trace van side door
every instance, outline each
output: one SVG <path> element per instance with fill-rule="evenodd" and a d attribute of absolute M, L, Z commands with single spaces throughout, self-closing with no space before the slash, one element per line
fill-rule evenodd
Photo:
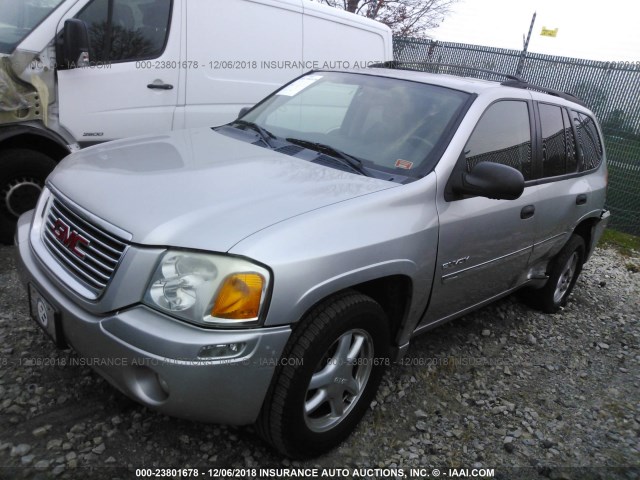
<path fill-rule="evenodd" d="M 513 200 L 496 200 L 477 196 L 447 199 L 439 187 L 437 202 L 440 228 L 436 269 L 430 303 L 422 326 L 443 321 L 511 290 L 526 278 L 527 267 L 533 244 L 538 187 L 525 183 L 524 191 L 520 198 Z M 465 146 L 452 176 L 462 169 L 468 172 L 478 163 L 487 161 L 505 164 L 517 169 L 523 174 L 525 181 L 531 180 L 533 124 L 533 115 L 530 102 L 525 100 L 500 100 L 490 104 L 482 115 Z"/>
<path fill-rule="evenodd" d="M 178 113 L 180 125 L 186 128 L 220 125 L 235 119 L 242 107 L 252 106 L 281 86 L 309 69 L 302 68 L 303 30 L 301 0 L 228 0 L 217 2 L 206 0 L 189 0 L 186 6 L 186 34 L 187 58 L 199 61 L 199 68 L 187 69 L 186 104 Z"/>
<path fill-rule="evenodd" d="M 58 35 L 63 29 L 66 18 L 80 18 L 88 26 L 91 66 L 58 71 L 60 106 L 60 120 L 63 127 L 70 131 L 81 145 L 96 143 L 130 136 L 171 131 L 179 91 L 180 59 L 181 0 L 90 0 L 74 7 L 58 26 Z"/>

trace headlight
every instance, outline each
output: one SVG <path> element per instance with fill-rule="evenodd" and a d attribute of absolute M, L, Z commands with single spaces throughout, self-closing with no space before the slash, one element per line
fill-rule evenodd
<path fill-rule="evenodd" d="M 144 297 L 144 303 L 153 308 L 190 322 L 205 326 L 232 327 L 254 326 L 258 324 L 268 288 L 270 275 L 267 269 L 243 259 L 224 255 L 216 255 L 182 251 L 168 251 L 162 257 L 152 277 Z"/>

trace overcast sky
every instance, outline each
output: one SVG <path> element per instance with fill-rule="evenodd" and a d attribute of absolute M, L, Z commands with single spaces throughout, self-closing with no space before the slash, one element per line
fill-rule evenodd
<path fill-rule="evenodd" d="M 533 13 L 538 12 L 528 51 L 534 52 L 606 61 L 640 61 L 640 3 L 635 0 L 606 0 L 598 2 L 589 0 L 460 0 L 438 29 L 428 32 L 436 40 L 484 45 L 521 50 L 523 45 L 523 37 L 528 31 Z M 549 29 L 558 28 L 557 38 L 544 37 L 540 35 L 543 26 Z"/>

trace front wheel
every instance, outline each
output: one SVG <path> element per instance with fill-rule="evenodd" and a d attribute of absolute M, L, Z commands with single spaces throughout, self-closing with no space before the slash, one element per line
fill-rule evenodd
<path fill-rule="evenodd" d="M 56 164 L 54 160 L 45 154 L 33 150 L 15 148 L 17 149 L 8 149 L 0 152 L 0 242 L 8 245 L 12 242 L 18 217 L 23 213 L 35 207 L 38 198 L 44 185 L 45 180 Z"/>
<path fill-rule="evenodd" d="M 386 316 L 379 304 L 369 297 L 355 292 L 348 292 L 321 303 L 312 310 L 295 330 L 283 355 L 283 362 L 277 371 L 257 425 L 262 436 L 282 453 L 290 457 L 301 458 L 318 455 L 334 447 L 350 434 L 364 414 L 375 394 L 388 360 L 389 350 L 389 331 Z"/>

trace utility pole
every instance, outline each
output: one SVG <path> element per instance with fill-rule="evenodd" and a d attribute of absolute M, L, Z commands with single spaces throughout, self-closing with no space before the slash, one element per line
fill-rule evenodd
<path fill-rule="evenodd" d="M 521 75 L 524 67 L 524 63 L 528 49 L 528 47 L 530 40 L 535 21 L 537 13 L 534 11 L 531 22 L 527 37 L 526 36 L 526 40 L 523 34 L 523 50 L 520 57 L 516 71 L 516 75 Z"/>

